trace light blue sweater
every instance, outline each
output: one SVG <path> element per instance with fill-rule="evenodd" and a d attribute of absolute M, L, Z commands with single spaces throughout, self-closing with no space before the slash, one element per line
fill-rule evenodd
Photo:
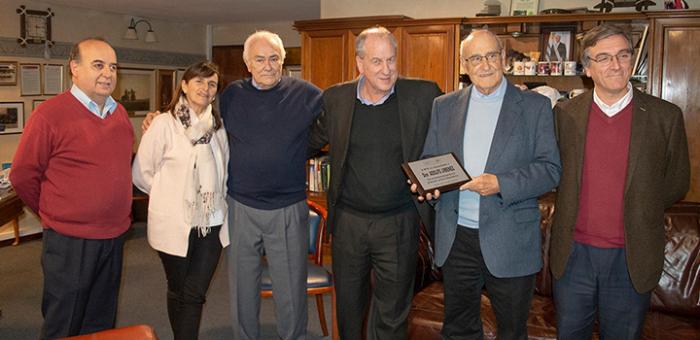
<path fill-rule="evenodd" d="M 481 93 L 472 85 L 466 120 L 463 147 L 464 153 L 463 157 L 465 169 L 472 178 L 483 174 L 488 157 L 492 141 L 505 94 L 507 81 L 503 78 L 500 85 L 493 93 L 486 95 Z M 474 191 L 465 190 L 460 192 L 459 203 L 458 224 L 471 228 L 479 228 L 479 215 L 480 195 Z"/>

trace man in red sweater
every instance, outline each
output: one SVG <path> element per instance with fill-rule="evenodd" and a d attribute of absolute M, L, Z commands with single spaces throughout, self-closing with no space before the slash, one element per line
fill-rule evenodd
<path fill-rule="evenodd" d="M 634 50 L 628 31 L 605 23 L 588 31 L 582 41 L 582 60 L 586 73 L 594 82 L 594 90 L 555 107 L 555 119 L 563 170 L 557 196 L 550 251 L 551 270 L 555 278 L 554 291 L 559 339 L 590 339 L 597 314 L 601 339 L 639 339 L 652 292 L 660 277 L 664 258 L 664 210 L 685 195 L 689 186 L 689 157 L 682 112 L 676 105 L 634 89 L 629 81 L 632 74 Z"/>
<path fill-rule="evenodd" d="M 117 81 L 117 62 L 115 50 L 101 38 L 88 38 L 77 43 L 71 51 L 69 63 L 74 86 L 70 90 L 48 100 L 33 112 L 29 119 L 14 157 L 10 179 L 18 195 L 40 218 L 44 228 L 42 258 L 44 281 L 42 312 L 44 319 L 41 335 L 42 340 L 95 332 L 114 327 L 122 265 L 124 235 L 130 224 L 130 212 L 132 193 L 130 162 L 134 137 L 125 109 L 111 97 Z"/>

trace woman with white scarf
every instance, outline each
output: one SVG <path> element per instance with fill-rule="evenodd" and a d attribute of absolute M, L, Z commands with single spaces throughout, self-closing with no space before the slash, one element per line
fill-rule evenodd
<path fill-rule="evenodd" d="M 156 116 L 142 138 L 132 168 L 133 182 L 142 191 L 149 194 L 148 220 L 147 231 L 149 244 L 158 252 L 164 267 L 167 279 L 167 305 L 169 318 L 175 339 L 197 339 L 203 306 L 208 288 L 223 248 L 229 244 L 227 222 L 227 208 L 225 200 L 229 151 L 227 138 L 219 112 L 212 104 L 220 87 L 220 75 L 215 64 L 207 62 L 198 62 L 186 70 L 178 87 L 177 95 L 166 108 L 167 113 Z"/>

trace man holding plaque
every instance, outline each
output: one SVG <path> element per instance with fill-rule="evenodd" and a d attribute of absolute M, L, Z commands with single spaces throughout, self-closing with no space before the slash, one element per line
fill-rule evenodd
<path fill-rule="evenodd" d="M 430 119 L 431 102 L 442 93 L 436 84 L 428 81 L 400 78 L 397 69 L 397 41 L 389 31 L 381 26 L 364 30 L 356 39 L 356 62 L 360 75 L 359 79 L 331 87 L 324 92 L 322 113 L 312 130 L 310 145 L 313 152 L 330 143 L 331 182 L 328 194 L 329 228 L 333 235 L 333 268 L 338 305 L 337 316 L 341 339 L 361 339 L 365 312 L 369 301 L 370 271 L 374 273 L 371 308 L 368 320 L 368 339 L 406 339 L 407 318 L 411 303 L 415 273 L 420 215 L 430 231 L 432 219 L 430 206 L 416 202 L 405 184 L 405 177 L 401 169 L 401 163 L 419 158 Z"/>
<path fill-rule="evenodd" d="M 542 268 L 540 230 L 540 215 L 537 198 L 557 186 L 561 170 L 555 135 L 550 100 L 533 92 L 522 92 L 507 81 L 503 75 L 505 52 L 498 38 L 488 30 L 475 30 L 461 42 L 460 61 L 472 81 L 472 86 L 437 98 L 433 106 L 431 121 L 422 158 L 453 152 L 473 179 L 455 191 L 443 192 L 435 191 L 425 195 L 427 199 L 439 198 L 436 203 L 435 263 L 442 267 L 445 293 L 445 317 L 442 332 L 443 339 L 484 338 L 480 316 L 480 295 L 485 285 L 492 303 L 497 321 L 498 339 L 527 339 L 526 323 L 535 281 L 535 274 Z"/>
<path fill-rule="evenodd" d="M 690 169 L 683 114 L 676 105 L 634 89 L 629 81 L 633 70 L 633 45 L 628 32 L 616 26 L 603 24 L 588 31 L 582 39 L 582 61 L 586 74 L 593 79 L 594 89 L 555 107 L 555 117 L 563 167 L 561 182 L 557 195 L 550 250 L 551 268 L 554 278 L 554 296 L 557 314 L 557 330 L 559 339 L 590 339 L 597 314 L 601 339 L 639 339 L 652 293 L 662 273 L 664 258 L 664 210 L 685 195 L 689 186 Z"/>

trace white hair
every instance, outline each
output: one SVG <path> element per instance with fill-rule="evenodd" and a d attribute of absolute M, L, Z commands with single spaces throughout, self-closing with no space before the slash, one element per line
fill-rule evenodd
<path fill-rule="evenodd" d="M 257 31 L 249 36 L 245 41 L 244 44 L 243 56 L 244 62 L 248 63 L 249 57 L 249 53 L 252 43 L 258 40 L 263 39 L 269 42 L 273 47 L 277 48 L 280 54 L 281 61 L 284 61 L 286 54 L 283 43 L 280 37 L 276 34 L 265 30 L 260 30 L 262 31 Z"/>

